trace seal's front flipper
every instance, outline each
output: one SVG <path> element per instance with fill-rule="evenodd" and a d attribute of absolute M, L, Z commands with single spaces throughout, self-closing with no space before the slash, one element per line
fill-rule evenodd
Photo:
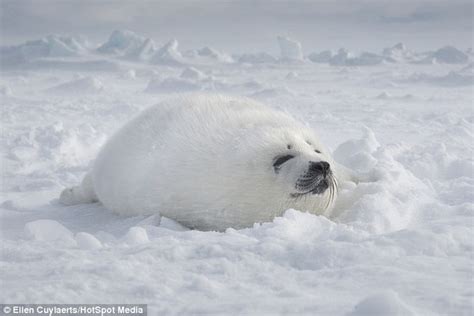
<path fill-rule="evenodd" d="M 93 187 L 92 178 L 89 173 L 87 174 L 80 185 L 69 188 L 64 189 L 61 194 L 59 198 L 60 203 L 67 205 L 71 205 L 89 203 L 97 202 L 98 200 Z"/>

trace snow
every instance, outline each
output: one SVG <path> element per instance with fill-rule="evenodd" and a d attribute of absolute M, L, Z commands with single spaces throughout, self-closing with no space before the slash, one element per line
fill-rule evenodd
<path fill-rule="evenodd" d="M 98 79 L 93 77 L 86 77 L 84 78 L 76 79 L 59 85 L 48 89 L 49 92 L 56 93 L 82 93 L 80 94 L 89 93 L 97 93 L 103 91 L 103 86 L 102 82 Z"/>
<path fill-rule="evenodd" d="M 472 86 L 474 82 L 474 74 L 465 74 L 463 70 L 459 71 L 454 71 L 454 70 L 449 72 L 445 75 L 432 75 L 424 73 L 415 73 L 411 75 L 408 79 L 408 81 L 418 82 L 422 82 L 435 85 L 442 86 Z"/>
<path fill-rule="evenodd" d="M 162 93 L 183 92 L 187 92 L 199 90 L 202 88 L 201 85 L 192 80 L 180 78 L 167 78 L 163 80 L 157 79 L 153 79 L 149 82 L 147 88 L 144 90 L 149 93 Z"/>
<path fill-rule="evenodd" d="M 150 314 L 230 314 L 385 315 L 470 315 L 473 309 L 473 199 L 474 185 L 472 89 L 474 85 L 472 55 L 465 59 L 458 49 L 416 52 L 399 43 L 380 53 L 357 53 L 341 50 L 335 55 L 328 46 L 304 59 L 298 42 L 283 40 L 281 62 L 265 54 L 245 53 L 233 58 L 236 62 L 224 62 L 219 56 L 229 55 L 212 47 L 193 57 L 180 53 L 176 39 L 156 50 L 153 41 L 144 36 L 121 31 L 106 42 L 105 54 L 77 40 L 78 45 L 61 37 L 29 42 L 1 50 L 2 62 L 8 59 L 17 61 L 1 68 L 0 91 L 2 106 L 2 193 L 0 203 L 2 266 L 0 301 L 24 303 L 106 303 L 129 302 L 148 304 Z M 156 216 L 122 217 L 107 210 L 98 203 L 65 207 L 57 202 L 62 188 L 79 183 L 107 137 L 140 111 L 176 93 L 197 90 L 251 96 L 273 107 L 287 112 L 314 128 L 339 162 L 356 173 L 361 181 L 341 183 L 333 217 L 316 216 L 297 210 L 287 210 L 282 217 L 241 230 L 229 229 L 222 233 L 192 231 L 169 219 Z M 418 62 L 436 53 L 436 63 Z M 54 41 L 60 41 L 68 49 L 60 50 Z"/>

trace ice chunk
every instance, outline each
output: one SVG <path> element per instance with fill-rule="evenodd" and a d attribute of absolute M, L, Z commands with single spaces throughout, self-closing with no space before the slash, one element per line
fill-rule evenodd
<path fill-rule="evenodd" d="M 199 57 L 205 57 L 215 61 L 228 63 L 233 62 L 233 61 L 232 57 L 226 54 L 209 47 L 205 47 L 196 51 Z"/>
<path fill-rule="evenodd" d="M 352 57 L 351 56 L 348 50 L 343 48 L 340 48 L 337 54 L 331 58 L 330 63 L 332 65 L 345 65 L 347 64 L 347 60 Z"/>
<path fill-rule="evenodd" d="M 238 62 L 243 63 L 255 64 L 266 63 L 274 63 L 276 62 L 276 58 L 269 54 L 264 52 L 259 52 L 261 53 L 249 54 L 243 54 L 238 57 Z"/>
<path fill-rule="evenodd" d="M 7 85 L 1 85 L 0 88 L 0 95 L 3 96 L 11 96 L 12 94 L 11 88 Z"/>
<path fill-rule="evenodd" d="M 190 229 L 182 225 L 175 221 L 165 217 L 162 217 L 161 220 L 159 227 L 160 225 L 160 227 L 172 230 L 179 231 L 187 231 Z"/>
<path fill-rule="evenodd" d="M 409 306 L 401 300 L 397 293 L 393 291 L 389 290 L 384 292 L 370 296 L 364 299 L 354 307 L 354 310 L 347 316 L 377 316 L 381 315 L 388 316 L 411 316 L 416 315 Z"/>
<path fill-rule="evenodd" d="M 384 91 L 385 92 L 383 92 L 378 95 L 377 95 L 376 99 L 388 99 L 392 96 L 390 94 Z"/>
<path fill-rule="evenodd" d="M 309 60 L 316 63 L 329 63 L 331 60 L 333 56 L 333 52 L 329 50 L 326 50 L 319 53 L 313 52 L 315 53 L 311 53 L 308 57 Z"/>
<path fill-rule="evenodd" d="M 203 79 L 207 77 L 206 76 L 204 73 L 197 69 L 193 67 L 187 67 L 189 68 L 184 69 L 180 76 L 182 78 L 194 80 L 196 80 L 198 81 Z"/>
<path fill-rule="evenodd" d="M 88 233 L 83 232 L 79 232 L 81 233 L 76 234 L 75 239 L 79 247 L 83 249 L 89 250 L 98 249 L 102 248 L 102 244 L 97 238 L 92 235 Z"/>
<path fill-rule="evenodd" d="M 469 60 L 469 56 L 464 53 L 456 48 L 452 46 L 446 46 L 441 48 L 434 52 L 431 56 L 437 63 L 456 64 L 460 64 L 467 63 Z"/>
<path fill-rule="evenodd" d="M 299 60 L 299 61 L 303 60 L 303 56 L 301 43 L 293 40 L 286 37 L 279 36 L 278 41 L 280 49 L 281 59 L 284 60 Z"/>
<path fill-rule="evenodd" d="M 50 35 L 46 37 L 38 40 L 28 41 L 20 45 L 7 47 L 2 47 L 0 52 L 1 62 L 3 66 L 10 66 L 13 64 L 18 64 L 41 58 L 50 57 L 60 57 L 77 56 L 83 54 L 88 50 L 86 46 L 87 44 L 83 38 L 77 37 L 65 37 L 54 35 Z"/>
<path fill-rule="evenodd" d="M 98 52 L 108 54 L 122 54 L 133 51 L 138 49 L 142 46 L 146 39 L 134 33 L 134 32 L 127 30 L 115 30 L 110 36 L 108 40 L 97 49 Z"/>
<path fill-rule="evenodd" d="M 414 53 L 407 49 L 405 45 L 402 43 L 397 43 L 397 44 L 391 47 L 387 48 L 384 49 L 382 53 L 386 60 L 390 62 L 404 62 L 413 60 L 414 56 Z"/>
<path fill-rule="evenodd" d="M 130 69 L 128 70 L 123 72 L 118 76 L 122 79 L 136 79 L 136 71 L 134 69 Z"/>
<path fill-rule="evenodd" d="M 131 227 L 125 236 L 124 239 L 125 242 L 130 245 L 137 245 L 149 242 L 148 234 L 147 233 L 145 229 L 141 227 Z"/>
<path fill-rule="evenodd" d="M 288 73 L 285 77 L 285 79 L 290 80 L 292 80 L 298 77 L 298 74 L 296 72 L 292 71 Z"/>
<path fill-rule="evenodd" d="M 353 56 L 347 49 L 341 48 L 335 56 L 330 59 L 330 64 L 337 66 L 367 66 L 380 64 L 384 59 L 384 57 L 373 53 L 365 52 L 362 53 L 358 56 Z"/>
<path fill-rule="evenodd" d="M 185 63 L 185 61 L 178 49 L 179 42 L 175 39 L 173 39 L 159 49 L 151 58 L 151 62 L 155 64 L 169 65 L 172 66 L 181 65 Z"/>
<path fill-rule="evenodd" d="M 142 61 L 146 61 L 150 60 L 155 53 L 157 49 L 155 44 L 153 40 L 149 38 L 145 40 L 141 46 L 135 49 L 131 49 L 127 54 L 125 57 L 128 59 Z"/>
<path fill-rule="evenodd" d="M 26 223 L 24 230 L 26 235 L 30 238 L 41 241 L 49 241 L 62 240 L 69 241 L 73 240 L 72 233 L 65 227 L 57 221 L 44 219 L 30 222 Z"/>

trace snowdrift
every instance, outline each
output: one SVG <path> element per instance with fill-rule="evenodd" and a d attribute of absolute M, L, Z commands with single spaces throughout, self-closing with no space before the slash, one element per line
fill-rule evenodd
<path fill-rule="evenodd" d="M 50 35 L 39 40 L 29 41 L 21 45 L 8 47 L 2 47 L 0 51 L 1 61 L 2 67 L 6 67 L 23 63 L 40 58 L 53 57 L 69 57 L 82 55 L 88 51 L 87 42 L 83 37 L 66 37 L 54 35 Z"/>
<path fill-rule="evenodd" d="M 179 43 L 177 39 L 170 40 L 160 47 L 151 39 L 128 30 L 115 30 L 105 42 L 95 49 L 91 49 L 87 40 L 82 37 L 68 37 L 51 35 L 39 40 L 29 41 L 16 46 L 6 47 L 0 47 L 0 60 L 3 68 L 13 68 L 24 63 L 24 68 L 73 68 L 77 66 L 71 58 L 82 56 L 89 56 L 97 62 L 108 63 L 118 62 L 123 60 L 147 64 L 175 67 L 197 65 L 210 65 L 218 63 L 229 64 L 246 64 L 255 65 L 260 64 L 301 63 L 308 62 L 328 64 L 335 66 L 371 66 L 386 63 L 442 64 L 466 64 L 472 61 L 472 55 L 451 46 L 445 46 L 435 51 L 419 52 L 410 51 L 402 42 L 384 49 L 382 53 L 364 52 L 356 55 L 341 47 L 337 52 L 330 50 L 310 53 L 305 59 L 303 55 L 302 44 L 296 40 L 280 36 L 276 37 L 281 56 L 277 58 L 265 52 L 231 55 L 208 46 L 198 49 L 193 49 L 182 52 L 178 49 Z M 98 59 L 106 56 L 117 61 Z M 71 63 L 66 67 L 65 63 Z"/>
<path fill-rule="evenodd" d="M 67 82 L 51 88 L 46 91 L 58 94 L 77 94 L 98 93 L 103 90 L 103 86 L 102 82 L 98 79 L 93 77 L 86 77 Z"/>

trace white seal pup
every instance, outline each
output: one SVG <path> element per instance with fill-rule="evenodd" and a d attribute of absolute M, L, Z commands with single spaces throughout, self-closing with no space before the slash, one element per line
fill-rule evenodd
<path fill-rule="evenodd" d="M 169 100 L 147 109 L 119 130 L 101 149 L 91 171 L 86 176 L 80 186 L 64 189 L 59 200 L 66 205 L 99 201 L 107 208 L 124 215 L 153 214 L 159 213 L 193 229 L 222 231 L 229 227 L 238 228 L 251 227 L 254 223 L 270 221 L 290 208 L 328 216 L 337 193 L 337 177 L 332 158 L 311 129 L 284 113 L 269 108 L 251 99 L 216 95 L 190 95 Z"/>

